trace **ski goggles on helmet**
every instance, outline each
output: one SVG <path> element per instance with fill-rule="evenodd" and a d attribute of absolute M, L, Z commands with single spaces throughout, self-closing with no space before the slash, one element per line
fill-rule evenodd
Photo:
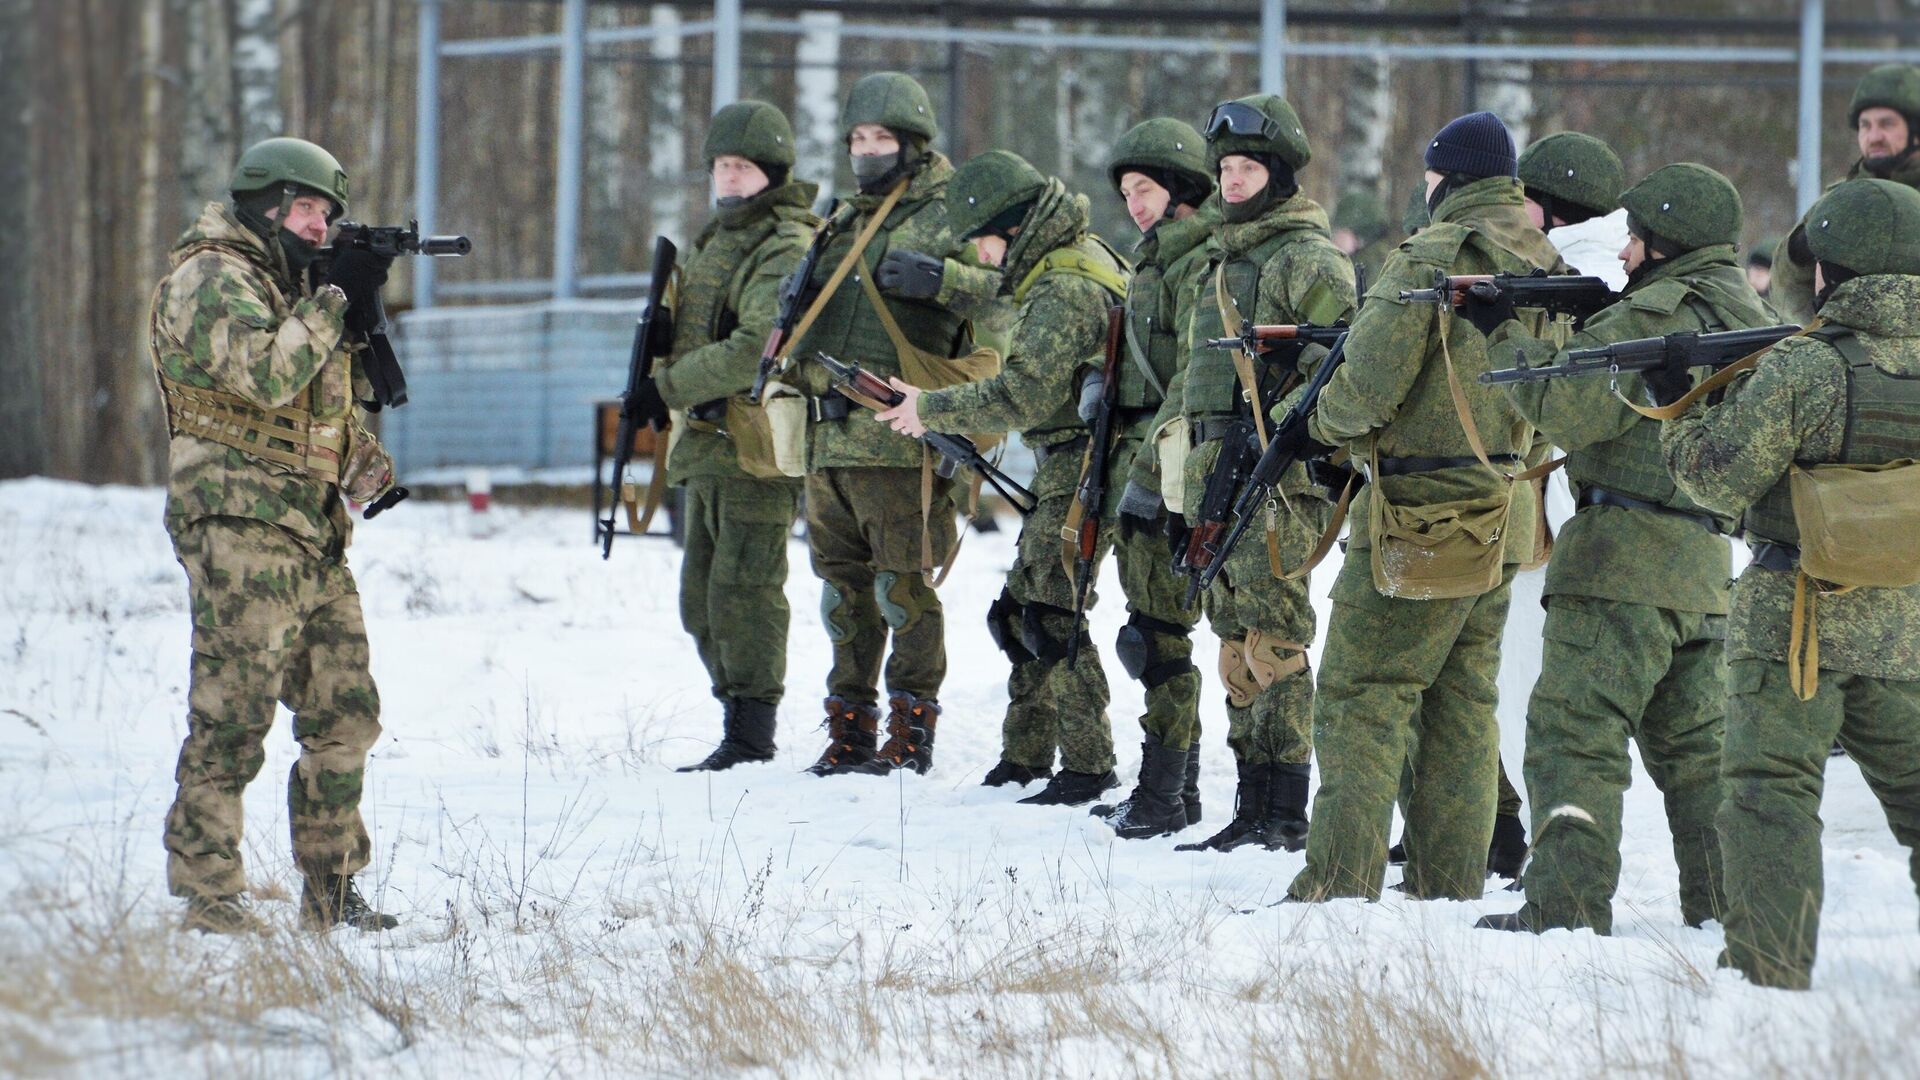
<path fill-rule="evenodd" d="M 1217 139 L 1222 132 L 1238 136 L 1256 136 L 1270 140 L 1279 139 L 1283 129 L 1280 124 L 1244 102 L 1231 101 L 1215 106 L 1204 130 L 1205 137 L 1209 140 Z"/>

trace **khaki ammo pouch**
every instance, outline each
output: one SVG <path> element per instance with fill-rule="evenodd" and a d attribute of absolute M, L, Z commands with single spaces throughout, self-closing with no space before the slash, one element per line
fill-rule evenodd
<path fill-rule="evenodd" d="M 1920 584 L 1920 555 L 1913 545 L 1913 537 L 1920 532 L 1920 465 L 1909 459 L 1876 465 L 1830 464 L 1790 468 L 1789 479 L 1791 503 L 1800 542 L 1788 651 L 1789 683 L 1798 697 L 1810 701 L 1816 693 L 1819 662 L 1817 607 L 1819 597 L 1847 592 L 1857 588 L 1903 588 Z"/>
<path fill-rule="evenodd" d="M 1160 477 L 1162 501 L 1170 513 L 1184 514 L 1184 478 L 1187 459 L 1192 449 L 1190 422 L 1183 416 L 1175 416 L 1154 432 L 1151 440 Z"/>
<path fill-rule="evenodd" d="M 192 387 L 158 374 L 170 435 L 187 434 L 243 452 L 250 457 L 308 475 L 322 483 L 338 485 L 342 480 L 342 461 L 349 449 L 349 411 L 345 363 L 330 359 L 314 382 L 340 382 L 337 393 L 318 396 L 340 399 L 340 412 L 330 415 L 318 415 L 310 406 L 317 392 L 313 384 L 303 391 L 295 404 L 265 410 L 240 396 L 208 388 Z M 364 441 L 379 449 L 370 437 Z"/>
<path fill-rule="evenodd" d="M 1308 664 L 1305 646 L 1253 629 L 1241 640 L 1222 639 L 1219 657 L 1219 670 L 1231 707 L 1242 708 L 1250 706 L 1261 690 L 1306 669 Z"/>
<path fill-rule="evenodd" d="M 781 383 L 770 383 L 764 396 L 762 409 L 766 415 L 771 443 L 771 454 L 778 475 L 793 478 L 805 477 L 807 465 L 809 411 L 806 397 L 796 389 Z"/>
<path fill-rule="evenodd" d="M 1373 582 L 1377 591 L 1386 596 L 1426 600 L 1479 596 L 1500 585 L 1503 574 L 1505 533 L 1517 481 L 1511 480 L 1500 491 L 1485 497 L 1417 507 L 1396 507 L 1386 498 L 1383 483 L 1372 484 L 1369 520 Z M 1379 477 L 1377 443 L 1372 453 L 1371 476 Z"/>
<path fill-rule="evenodd" d="M 753 405 L 741 396 L 726 398 L 723 423 L 725 432 L 733 444 L 738 465 L 750 476 L 761 479 L 779 478 L 789 475 L 780 468 L 776 455 L 775 437 L 769 409 L 763 405 Z"/>

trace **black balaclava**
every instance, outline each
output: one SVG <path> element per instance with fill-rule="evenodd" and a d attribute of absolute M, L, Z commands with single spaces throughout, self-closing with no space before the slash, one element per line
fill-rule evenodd
<path fill-rule="evenodd" d="M 926 140 L 918 135 L 890 128 L 901 148 L 893 155 L 857 156 L 850 158 L 857 189 L 861 194 L 871 195 L 885 192 L 899 180 L 915 172 L 926 157 Z"/>
<path fill-rule="evenodd" d="M 1225 156 L 1243 156 L 1261 163 L 1269 173 L 1268 182 L 1259 192 L 1239 203 L 1231 203 L 1221 200 L 1222 215 L 1226 222 L 1236 224 L 1254 221 L 1298 192 L 1298 184 L 1293 168 L 1275 154 L 1264 152 L 1235 151 Z M 1218 180 L 1218 170 L 1216 165 L 1216 183 Z"/>
<path fill-rule="evenodd" d="M 269 188 L 234 195 L 235 214 L 242 224 L 272 246 L 277 246 L 284 258 L 290 279 L 298 280 L 317 257 L 320 249 L 280 225 L 294 199 L 300 195 L 320 194 L 290 183 L 279 189 Z M 267 211 L 278 209 L 278 219 L 268 217 Z"/>
<path fill-rule="evenodd" d="M 1555 221 L 1567 226 L 1579 224 L 1598 216 L 1604 216 L 1602 212 L 1535 188 L 1527 188 L 1524 195 L 1541 206 L 1545 217 L 1545 224 L 1543 231 L 1557 227 Z"/>
<path fill-rule="evenodd" d="M 1642 241 L 1647 251 L 1647 256 L 1636 269 L 1628 274 L 1628 287 L 1633 287 L 1657 269 L 1660 263 L 1683 254 L 1690 250 L 1665 237 L 1654 232 L 1636 216 L 1629 212 L 1627 224 L 1630 234 Z"/>
<path fill-rule="evenodd" d="M 1825 283 L 1815 296 L 1815 311 L 1823 308 L 1839 285 L 1860 275 L 1852 269 L 1827 260 L 1818 260 L 1817 265 Z"/>

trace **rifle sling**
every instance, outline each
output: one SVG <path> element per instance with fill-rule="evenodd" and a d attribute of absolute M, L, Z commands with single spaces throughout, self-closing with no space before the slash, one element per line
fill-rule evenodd
<path fill-rule="evenodd" d="M 1506 472 L 1493 464 L 1486 450 L 1450 354 L 1447 331 L 1452 315 L 1452 308 L 1444 306 L 1436 306 L 1436 327 L 1453 406 L 1465 437 L 1479 462 L 1500 477 L 1515 482 L 1527 482 L 1545 477 L 1563 465 L 1564 457 L 1515 473 Z M 1377 435 L 1374 447 L 1377 453 Z"/>
<path fill-rule="evenodd" d="M 1264 406 L 1258 387 L 1258 378 L 1253 354 L 1242 348 L 1233 351 L 1233 361 L 1245 398 L 1250 405 L 1259 446 L 1264 453 L 1270 440 Z M 1215 297 L 1225 331 L 1230 333 L 1245 322 L 1236 301 L 1226 287 L 1224 278 L 1225 262 L 1216 267 L 1214 278 Z M 1283 577 L 1275 516 L 1269 503 L 1265 533 L 1270 572 L 1277 578 Z M 1283 398 L 1291 390 L 1294 379 L 1291 374 L 1282 384 L 1279 395 Z"/>
<path fill-rule="evenodd" d="M 859 259 L 879 228 L 897 204 L 907 188 L 910 178 L 902 178 L 886 195 L 857 236 L 854 243 L 824 284 L 821 290 L 795 325 L 792 331 L 783 338 L 783 347 L 788 348 L 803 338 Z M 831 228 L 831 219 L 819 226 L 822 230 Z M 892 332 L 897 333 L 897 327 L 892 327 Z"/>
<path fill-rule="evenodd" d="M 1714 373 L 1676 401 L 1664 406 L 1644 407 L 1628 400 L 1615 389 L 1615 395 L 1632 410 L 1649 418 L 1662 421 L 1674 419 L 1684 413 L 1703 397 L 1727 386 L 1756 366 L 1760 358 L 1775 346 L 1766 345 Z M 1816 317 L 1792 337 L 1805 336 L 1825 324 L 1823 320 Z"/>

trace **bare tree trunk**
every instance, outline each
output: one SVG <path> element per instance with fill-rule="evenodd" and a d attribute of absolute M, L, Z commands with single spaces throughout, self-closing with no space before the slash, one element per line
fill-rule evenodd
<path fill-rule="evenodd" d="M 41 418 L 45 406 L 36 338 L 34 275 L 19 270 L 32 264 L 23 248 L 36 233 L 31 224 L 37 219 L 38 173 L 31 132 L 35 119 L 44 124 L 53 118 L 37 114 L 33 90 L 39 45 L 32 12 L 36 0 L 0 0 L 0 70 L 8 74 L 0 79 L 0 144 L 11 149 L 0 157 L 0 191 L 11 193 L 0 201 L 0 265 L 16 269 L 0 276 L 0 388 L 0 477 L 29 475 L 47 468 Z"/>
<path fill-rule="evenodd" d="M 799 17 L 806 28 L 796 47 L 795 103 L 793 121 L 796 133 L 796 177 L 817 182 L 824 193 L 832 191 L 838 163 L 846 157 L 838 128 L 840 97 L 838 70 L 840 59 L 842 17 L 837 13 L 807 12 Z"/>
<path fill-rule="evenodd" d="M 280 74 L 282 61 L 276 0 L 234 0 L 232 61 L 236 98 L 236 127 L 245 146 L 285 132 L 285 118 L 280 101 Z"/>
<path fill-rule="evenodd" d="M 1536 105 L 1532 89 L 1532 64 L 1524 61 L 1484 61 L 1480 67 L 1478 106 L 1494 113 L 1506 123 L 1518 149 L 1524 149 L 1531 140 L 1531 131 Z M 1533 0 L 1508 0 L 1498 11 L 1504 17 L 1520 17 L 1529 14 Z M 1496 35 L 1496 40 L 1506 44 L 1516 40 L 1512 33 L 1504 31 Z"/>
<path fill-rule="evenodd" d="M 686 104 L 683 71 L 679 63 L 683 41 L 678 35 L 664 34 L 650 42 L 654 102 L 648 118 L 648 167 L 650 175 L 652 232 L 683 242 L 688 239 L 685 229 L 685 164 L 686 144 L 682 131 L 690 119 L 682 115 Z M 656 4 L 652 9 L 652 25 L 658 30 L 678 29 L 682 20 L 677 9 L 667 4 Z"/>
<path fill-rule="evenodd" d="M 180 218 L 191 221 L 206 200 L 220 196 L 237 155 L 238 134 L 234 126 L 230 0 L 169 0 L 173 17 L 182 24 L 184 41 L 180 81 L 185 110 L 180 159 Z"/>
<path fill-rule="evenodd" d="M 1390 61 L 1383 53 L 1353 57 L 1347 64 L 1347 87 L 1342 99 L 1343 128 L 1336 200 L 1351 191 L 1362 190 L 1384 199 L 1386 194 L 1383 173 L 1386 150 L 1393 123 L 1393 102 Z M 1385 0 L 1368 0 L 1367 10 L 1385 11 Z"/>
<path fill-rule="evenodd" d="M 587 65 L 584 163 L 585 181 L 585 261 L 587 274 L 620 270 L 626 229 L 591 227 L 595 223 L 621 220 L 624 209 L 628 175 L 625 154 L 631 121 L 628 96 L 623 92 L 632 69 L 626 64 L 604 61 Z M 589 29 L 621 25 L 619 8 L 589 8 Z"/>

